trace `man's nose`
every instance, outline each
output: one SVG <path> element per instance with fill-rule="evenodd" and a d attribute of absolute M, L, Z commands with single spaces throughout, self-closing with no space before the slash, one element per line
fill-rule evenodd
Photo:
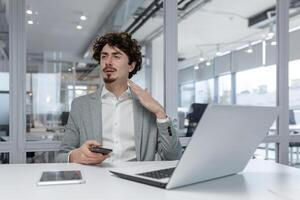
<path fill-rule="evenodd" d="M 112 58 L 113 57 L 109 56 L 105 59 L 105 64 L 111 65 L 112 63 Z"/>

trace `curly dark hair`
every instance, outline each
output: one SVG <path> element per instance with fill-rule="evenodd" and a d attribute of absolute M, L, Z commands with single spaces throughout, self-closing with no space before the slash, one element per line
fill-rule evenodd
<path fill-rule="evenodd" d="M 131 65 L 134 61 L 136 64 L 134 70 L 129 73 L 129 77 L 127 78 L 130 78 L 140 70 L 141 70 L 142 58 L 141 51 L 141 47 L 135 39 L 132 39 L 131 35 L 125 32 L 122 32 L 118 33 L 108 33 L 103 36 L 97 37 L 97 38 L 94 43 L 93 48 L 93 56 L 92 56 L 100 65 L 100 55 L 103 48 L 107 43 L 110 46 L 119 48 L 121 50 L 128 56 L 129 62 L 128 64 Z"/>

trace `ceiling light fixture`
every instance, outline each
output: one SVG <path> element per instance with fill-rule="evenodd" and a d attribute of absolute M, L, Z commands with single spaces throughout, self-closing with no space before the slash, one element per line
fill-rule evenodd
<path fill-rule="evenodd" d="M 28 15 L 32 15 L 33 13 L 34 12 L 30 9 L 27 9 L 26 12 Z"/>
<path fill-rule="evenodd" d="M 202 55 L 199 59 L 200 62 L 203 62 L 205 59 Z"/>
<path fill-rule="evenodd" d="M 248 48 L 245 50 L 247 53 L 252 53 L 253 51 L 252 45 L 250 41 L 249 44 Z"/>
<path fill-rule="evenodd" d="M 271 23 L 269 26 L 269 31 L 266 38 L 268 41 L 268 39 L 272 39 L 275 35 L 275 25 Z"/>
<path fill-rule="evenodd" d="M 222 54 L 220 50 L 220 46 L 221 45 L 217 44 L 217 49 L 216 56 L 221 56 Z"/>
<path fill-rule="evenodd" d="M 79 23 L 76 25 L 76 29 L 81 30 L 83 28 Z"/>
<path fill-rule="evenodd" d="M 203 51 L 201 51 L 199 59 L 199 62 L 203 62 L 205 59 L 203 55 Z"/>
<path fill-rule="evenodd" d="M 273 39 L 270 44 L 273 46 L 276 46 L 277 44 L 276 40 L 274 39 Z"/>
<path fill-rule="evenodd" d="M 209 59 L 206 63 L 206 66 L 210 66 L 211 64 L 210 60 Z"/>
<path fill-rule="evenodd" d="M 33 24 L 33 20 L 30 19 L 26 22 L 30 25 L 32 25 Z"/>
<path fill-rule="evenodd" d="M 199 68 L 198 64 L 197 63 L 194 67 L 194 70 L 198 70 Z"/>
<path fill-rule="evenodd" d="M 80 20 L 84 21 L 88 19 L 87 18 L 86 16 L 82 14 L 80 17 Z"/>

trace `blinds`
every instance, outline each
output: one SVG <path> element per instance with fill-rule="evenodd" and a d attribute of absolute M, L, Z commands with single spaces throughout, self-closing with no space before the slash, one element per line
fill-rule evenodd
<path fill-rule="evenodd" d="M 263 66 L 264 64 L 267 66 L 271 65 L 275 65 L 276 61 L 276 46 L 272 46 L 270 40 L 265 42 L 265 47 L 264 47 L 262 42 L 255 45 L 253 45 L 253 52 L 249 53 L 245 52 L 245 49 L 238 50 L 233 52 L 229 54 L 214 58 L 211 66 L 205 66 L 204 64 L 199 67 L 199 70 L 194 70 L 194 66 L 184 69 L 179 71 L 178 78 L 179 76 L 179 84 L 184 82 L 180 81 L 188 82 L 193 80 L 197 81 L 206 80 L 211 78 L 215 76 L 219 76 L 226 73 L 235 72 L 251 69 Z M 292 60 L 300 59 L 300 46 L 299 48 L 300 40 L 300 30 L 290 32 L 289 37 L 289 59 Z M 265 63 L 263 63 L 263 49 L 265 48 Z"/>

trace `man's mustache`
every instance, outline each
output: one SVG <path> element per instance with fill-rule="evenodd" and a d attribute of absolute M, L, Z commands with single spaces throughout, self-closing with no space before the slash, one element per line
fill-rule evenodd
<path fill-rule="evenodd" d="M 117 69 L 112 67 L 105 67 L 103 70 L 103 72 L 112 71 L 114 72 L 118 70 Z"/>

